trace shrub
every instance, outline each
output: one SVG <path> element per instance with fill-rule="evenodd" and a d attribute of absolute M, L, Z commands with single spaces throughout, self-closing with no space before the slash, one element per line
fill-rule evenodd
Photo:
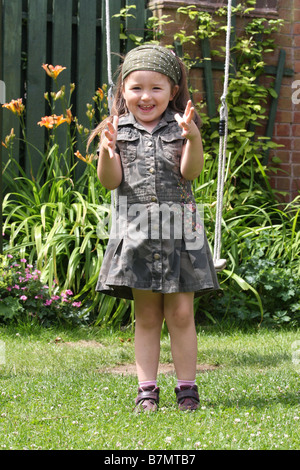
<path fill-rule="evenodd" d="M 15 262 L 12 255 L 0 256 L 0 321 L 6 322 L 10 320 L 14 320 L 18 321 L 30 317 L 34 318 L 44 325 L 60 322 L 79 323 L 85 317 L 81 309 L 81 303 L 72 299 L 73 293 L 69 290 L 60 292 L 57 285 L 49 286 L 44 284 L 41 279 L 41 272 L 32 265 L 27 263 L 27 259 L 23 258 Z"/>

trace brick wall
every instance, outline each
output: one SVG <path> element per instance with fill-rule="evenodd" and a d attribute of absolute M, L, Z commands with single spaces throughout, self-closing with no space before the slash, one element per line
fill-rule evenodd
<path fill-rule="evenodd" d="M 273 54 L 268 56 L 268 65 L 277 65 L 279 50 L 283 48 L 286 52 L 286 62 L 285 67 L 294 70 L 294 75 L 283 78 L 274 131 L 273 141 L 285 146 L 270 153 L 270 163 L 273 156 L 278 156 L 282 162 L 275 165 L 276 172 L 270 173 L 272 186 L 277 190 L 287 193 L 281 197 L 288 202 L 299 194 L 300 188 L 300 0 L 257 0 L 255 15 L 259 16 L 284 19 L 285 23 L 280 32 L 276 35 L 275 40 L 278 47 Z M 165 35 L 162 42 L 166 44 L 172 43 L 174 34 L 184 28 L 187 34 L 192 34 L 193 25 L 186 15 L 179 15 L 176 11 L 179 6 L 196 5 L 205 10 L 211 11 L 223 5 L 227 5 L 227 0 L 193 0 L 150 0 L 149 6 L 157 16 L 170 15 L 175 22 L 164 26 Z M 200 91 L 194 96 L 194 100 L 202 100 L 205 95 L 202 72 L 198 70 L 192 70 L 190 80 L 193 87 Z M 223 72 L 214 71 L 214 84 L 217 104 L 222 90 Z M 194 45 L 186 44 L 184 50 L 194 57 L 201 57 L 201 51 L 198 44 Z M 212 44 L 213 49 L 224 46 L 225 37 Z M 242 29 L 245 19 L 237 18 L 237 30 Z"/>

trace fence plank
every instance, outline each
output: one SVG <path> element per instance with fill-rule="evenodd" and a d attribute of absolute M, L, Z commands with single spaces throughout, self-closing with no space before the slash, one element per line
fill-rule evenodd
<path fill-rule="evenodd" d="M 3 31 L 4 33 L 3 48 L 4 55 L 3 60 L 3 79 L 6 85 L 6 102 L 10 102 L 11 100 L 20 98 L 21 88 L 21 53 L 22 31 L 22 3 L 18 0 L 11 0 L 3 3 Z M 4 137 L 9 134 L 12 127 L 16 136 L 14 144 L 14 156 L 18 162 L 19 158 L 19 141 L 18 139 L 20 135 L 19 128 L 19 124 L 17 118 L 9 110 L 3 110 L 3 135 Z M 7 163 L 7 152 L 3 151 L 3 164 Z M 12 31 L 13 33 L 13 41 L 12 38 Z"/>
<path fill-rule="evenodd" d="M 136 18 L 130 17 L 126 17 L 126 29 L 128 34 L 136 35 L 136 36 L 144 38 L 145 30 L 145 15 L 146 9 L 145 0 L 136 0 L 133 2 L 130 0 L 126 0 L 126 5 L 128 6 L 134 4 L 136 5 L 136 9 L 132 9 L 129 13 L 133 15 Z M 128 38 L 126 46 L 126 51 L 128 51 L 135 47 L 135 42 Z"/>
<path fill-rule="evenodd" d="M 216 116 L 216 108 L 214 92 L 213 80 L 212 67 L 210 50 L 210 46 L 208 38 L 206 38 L 201 41 L 203 61 L 204 71 L 204 77 L 206 94 L 207 106 L 208 114 L 211 118 Z"/>
<path fill-rule="evenodd" d="M 76 114 L 80 124 L 86 128 L 90 128 L 89 120 L 86 114 L 87 108 L 87 103 L 92 103 L 92 97 L 95 91 L 96 85 L 95 81 L 96 69 L 96 0 L 80 0 L 78 10 L 78 25 L 77 48 L 77 83 L 76 106 Z M 79 138 L 77 146 L 80 152 L 84 154 L 85 150 L 86 142 L 81 142 Z M 83 162 L 79 161 L 76 170 L 77 175 L 81 174 L 85 167 Z"/>
<path fill-rule="evenodd" d="M 72 0 L 54 0 L 53 9 L 53 31 L 52 42 L 53 46 L 52 55 L 52 59 L 53 65 L 61 65 L 67 68 L 60 77 L 59 75 L 57 82 L 59 86 L 63 84 L 69 84 L 71 81 L 71 66 L 72 36 Z"/>
<path fill-rule="evenodd" d="M 28 176 L 32 170 L 35 175 L 41 163 L 41 157 L 39 153 L 44 151 L 44 130 L 36 124 L 45 114 L 45 99 L 44 99 L 46 75 L 42 68 L 42 64 L 46 62 L 46 42 L 47 20 L 47 3 L 43 0 L 31 0 L 28 5 L 28 57 L 27 80 L 27 136 L 28 142 L 35 146 L 37 150 L 30 147 L 27 154 L 26 169 Z"/>
<path fill-rule="evenodd" d="M 53 17 L 52 40 L 52 64 L 66 67 L 66 69 L 58 76 L 56 81 L 57 87 L 56 92 L 62 85 L 66 85 L 66 91 L 67 97 L 69 92 L 69 86 L 71 82 L 72 46 L 72 14 L 73 4 L 72 0 L 53 0 Z M 65 125 L 57 128 L 56 132 L 57 142 L 59 146 L 60 152 L 65 152 L 66 148 L 66 132 Z M 65 113 L 60 101 L 56 101 L 56 114 L 61 114 Z"/>

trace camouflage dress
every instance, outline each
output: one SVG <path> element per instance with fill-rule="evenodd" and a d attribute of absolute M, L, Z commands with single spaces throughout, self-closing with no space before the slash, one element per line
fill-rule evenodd
<path fill-rule="evenodd" d="M 200 214 L 191 189 L 191 182 L 184 179 L 180 172 L 180 159 L 184 142 L 181 132 L 172 110 L 167 109 L 160 122 L 150 134 L 137 122 L 132 114 L 121 117 L 119 121 L 116 152 L 120 154 L 123 170 L 123 179 L 115 194 L 115 207 L 113 211 L 113 221 L 108 244 L 101 268 L 96 290 L 117 297 L 132 299 L 132 288 L 148 290 L 161 293 L 188 292 L 195 292 L 195 297 L 212 290 L 219 290 L 218 282 Z"/>

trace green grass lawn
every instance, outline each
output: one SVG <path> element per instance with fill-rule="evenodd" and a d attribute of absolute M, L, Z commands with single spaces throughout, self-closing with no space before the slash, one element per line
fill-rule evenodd
<path fill-rule="evenodd" d="M 210 328 L 199 329 L 198 363 L 218 366 L 212 370 L 197 374 L 201 408 L 195 412 L 179 412 L 176 407 L 174 389 L 177 380 L 173 374 L 159 375 L 159 384 L 161 388 L 161 403 L 158 413 L 136 415 L 132 413 L 137 390 L 137 381 L 134 375 L 107 373 L 105 369 L 123 363 L 134 363 L 134 345 L 133 334 L 89 329 L 66 330 L 22 327 L 0 327 L 0 339 L 5 347 L 5 359 L 0 367 L 0 449 L 55 449 L 160 450 L 243 449 L 300 449 L 300 372 L 292 359 L 292 343 L 300 339 L 300 331 L 290 330 L 222 331 Z M 162 340 L 161 363 L 171 363 L 169 340 L 166 334 Z"/>

